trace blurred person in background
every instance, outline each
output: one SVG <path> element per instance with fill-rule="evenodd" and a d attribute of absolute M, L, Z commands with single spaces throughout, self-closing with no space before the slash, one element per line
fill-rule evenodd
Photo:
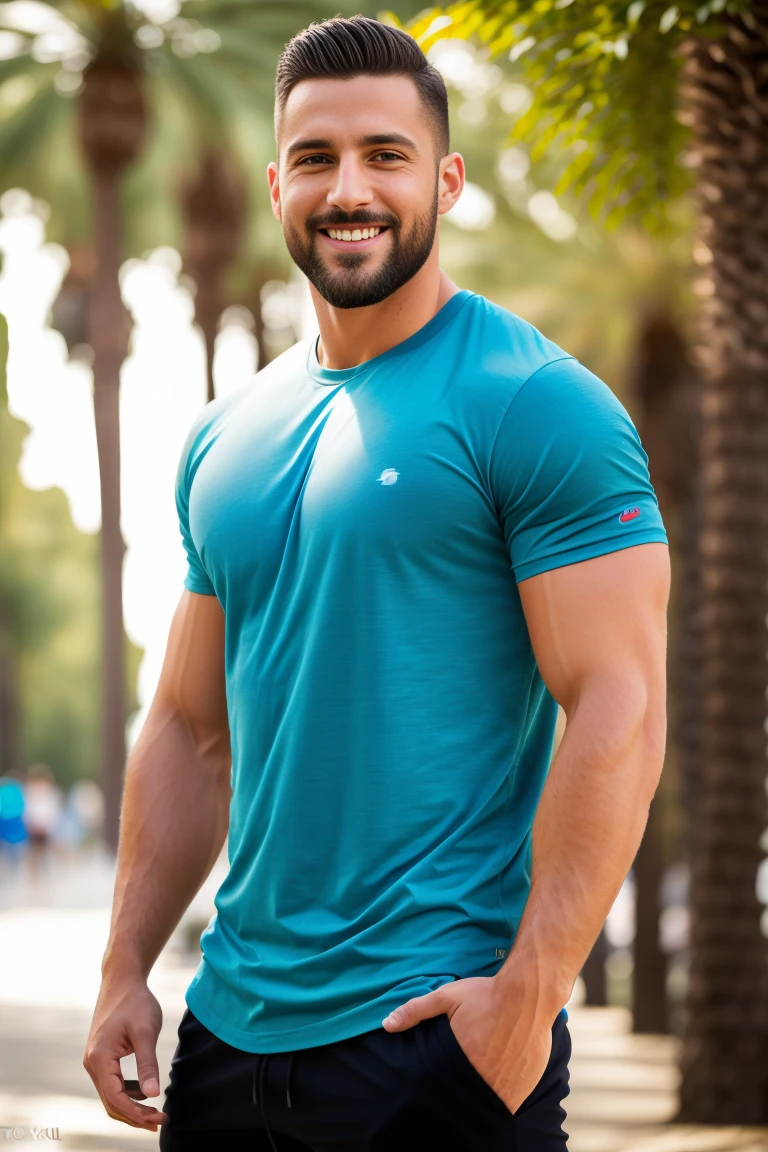
<path fill-rule="evenodd" d="M 70 789 L 66 802 L 72 814 L 72 820 L 79 830 L 78 845 L 87 848 L 95 848 L 100 846 L 104 819 L 104 798 L 102 789 L 97 782 L 89 779 L 82 779 L 74 783 Z"/>
<path fill-rule="evenodd" d="M 51 849 L 63 809 L 63 794 L 56 782 L 50 768 L 44 764 L 35 764 L 29 768 L 24 787 L 25 799 L 24 820 L 29 842 L 28 859 L 29 875 L 34 880 L 41 879 L 48 869 Z"/>
<path fill-rule="evenodd" d="M 387 1149 L 401 1146 L 552 1152 L 563 1149 L 570 1041 L 565 1004 L 636 854 L 663 764 L 669 552 L 645 454 L 627 413 L 605 384 L 524 320 L 451 282 L 439 267 L 439 218 L 456 204 L 464 184 L 464 160 L 450 149 L 446 88 L 411 36 L 361 16 L 313 24 L 287 45 L 277 70 L 275 162 L 267 169 L 273 208 L 292 258 L 309 280 L 321 334 L 274 359 L 251 383 L 208 404 L 186 436 L 175 497 L 189 566 L 155 698 L 127 766 L 112 921 L 84 1062 L 110 1116 L 159 1133 L 160 1149 Z M 160 1006 L 146 984 L 152 966 L 218 856 L 229 831 L 229 863 L 181 1021 L 163 1111 L 136 1101 L 159 1096 Z M 139 1084 L 123 1081 L 119 1058 L 135 1051 Z M 552 760 L 558 702 L 568 720 Z"/>
<path fill-rule="evenodd" d="M 12 776 L 5 776 L 0 779 L 0 866 L 7 879 L 18 875 L 22 859 L 27 850 L 28 835 L 24 819 L 25 796 L 21 782 Z"/>
<path fill-rule="evenodd" d="M 96 782 L 83 778 L 73 783 L 66 795 L 51 833 L 51 841 L 57 853 L 63 857 L 71 857 L 83 849 L 91 849 L 99 843 L 102 829 L 104 804 L 102 790 Z"/>

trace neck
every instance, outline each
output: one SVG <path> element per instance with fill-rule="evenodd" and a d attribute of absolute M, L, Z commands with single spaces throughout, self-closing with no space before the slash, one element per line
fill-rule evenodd
<path fill-rule="evenodd" d="M 410 337 L 427 323 L 459 289 L 440 269 L 436 259 L 431 256 L 412 279 L 380 303 L 366 307 L 347 309 L 334 308 L 310 285 L 311 292 L 320 330 L 320 339 L 317 352 L 320 365 L 330 369 L 343 369 L 357 366 L 379 355 Z"/>

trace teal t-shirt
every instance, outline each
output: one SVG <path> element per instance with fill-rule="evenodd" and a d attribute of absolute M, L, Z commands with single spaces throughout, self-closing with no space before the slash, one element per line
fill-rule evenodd
<path fill-rule="evenodd" d="M 188 434 L 178 469 L 177 508 L 189 565 L 184 585 L 194 593 L 218 596 L 226 618 L 226 688 L 233 760 L 228 873 L 215 898 L 216 914 L 202 936 L 202 960 L 185 996 L 190 1009 L 220 1040 L 246 1051 L 264 1053 L 320 1046 L 376 1028 L 392 1009 L 455 978 L 494 975 L 511 947 L 529 890 L 532 824 L 552 753 L 557 707 L 538 672 L 516 584 L 540 572 L 666 537 L 639 437 L 625 409 L 603 382 L 523 319 L 471 292 L 461 291 L 413 336 L 370 361 L 343 371 L 319 366 L 314 339 L 296 344 L 237 391 L 206 405 Z"/>

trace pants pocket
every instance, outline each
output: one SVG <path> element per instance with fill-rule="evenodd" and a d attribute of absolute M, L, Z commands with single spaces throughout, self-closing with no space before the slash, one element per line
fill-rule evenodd
<path fill-rule="evenodd" d="M 476 1069 L 465 1053 L 452 1029 L 448 1015 L 443 1013 L 438 1019 L 437 1035 L 441 1045 L 454 1061 L 454 1065 L 476 1089 L 495 1101 L 509 1117 L 516 1119 L 545 1100 L 564 1097 L 569 1091 L 569 1076 L 568 1063 L 571 1053 L 571 1040 L 565 1015 L 559 1014 L 552 1027 L 552 1047 L 547 1065 L 539 1081 L 531 1093 L 520 1105 L 515 1113 L 511 1112 L 501 1098 Z"/>
<path fill-rule="evenodd" d="M 441 1045 L 451 1061 L 454 1068 L 474 1089 L 478 1093 L 489 1101 L 497 1109 L 501 1109 L 508 1118 L 512 1119 L 513 1115 L 501 1098 L 473 1065 L 461 1046 L 450 1024 L 450 1019 L 447 1014 L 442 1014 L 437 1019 L 437 1035 Z"/>

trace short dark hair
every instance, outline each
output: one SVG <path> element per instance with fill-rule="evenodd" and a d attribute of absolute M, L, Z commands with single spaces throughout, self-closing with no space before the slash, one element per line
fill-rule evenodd
<path fill-rule="evenodd" d="M 406 32 L 369 17 L 358 15 L 350 18 L 335 17 L 319 22 L 313 22 L 286 45 L 278 63 L 275 90 L 275 119 L 276 129 L 291 90 L 301 81 L 319 78 L 351 79 L 360 75 L 407 75 L 414 83 L 433 125 L 440 155 L 446 155 L 449 149 L 448 99 L 445 84 L 439 71 L 430 64 L 415 39 Z"/>

